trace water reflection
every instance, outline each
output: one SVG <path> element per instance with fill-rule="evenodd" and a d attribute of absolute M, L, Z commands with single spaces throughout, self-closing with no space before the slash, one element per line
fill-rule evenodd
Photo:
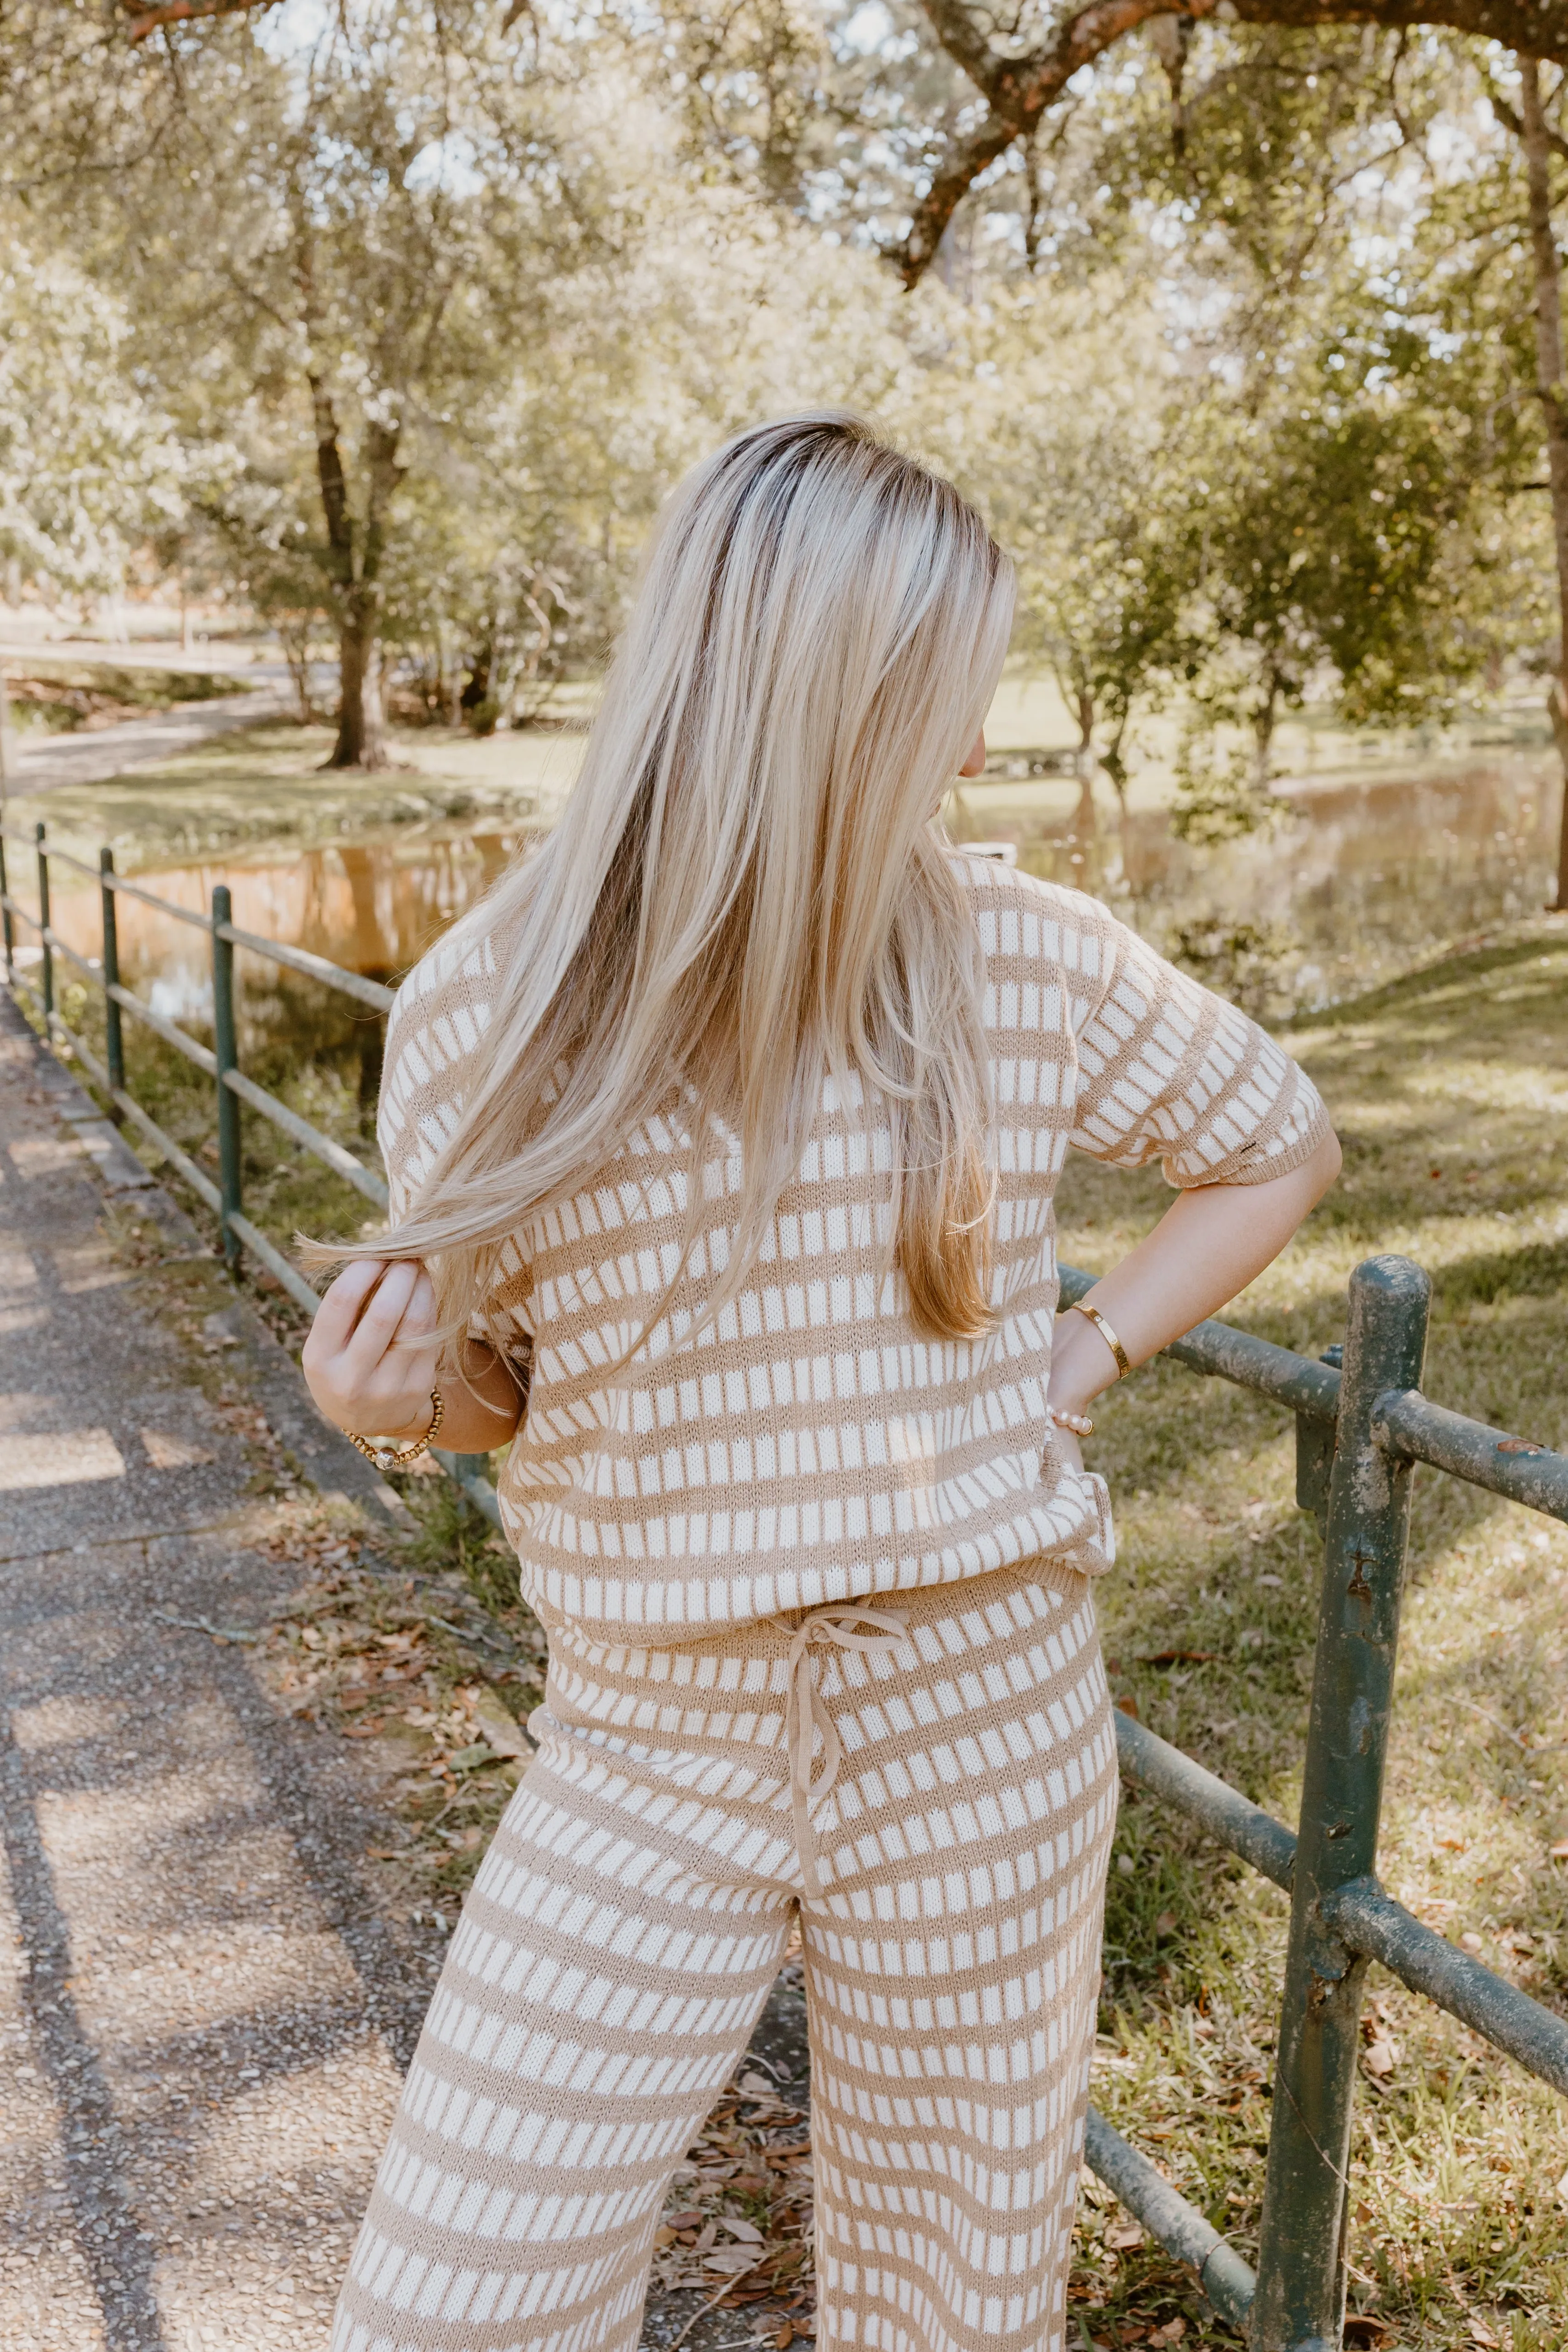
<path fill-rule="evenodd" d="M 205 862 L 137 873 L 137 886 L 194 914 L 209 912 L 214 887 L 229 886 L 236 927 L 320 954 L 377 980 L 395 980 L 505 868 L 528 835 L 521 826 L 509 830 L 397 833 L 268 858 L 265 851 L 231 862 Z M 127 894 L 120 894 L 117 926 L 121 976 L 163 1016 L 205 1024 L 211 1017 L 211 945 L 200 931 Z M 69 889 L 58 878 L 52 906 L 54 927 L 79 953 L 97 956 L 102 944 L 99 893 L 90 886 Z M 242 955 L 245 983 L 266 985 L 278 968 Z"/>
<path fill-rule="evenodd" d="M 1100 809 L 1087 826 L 1083 808 L 1053 816 L 1002 805 L 973 813 L 973 832 L 1014 841 L 1027 869 L 1101 896 L 1163 950 L 1264 1012 L 1309 1011 L 1358 992 L 1447 945 L 1542 908 L 1554 893 L 1560 790 L 1552 760 L 1517 754 L 1420 777 L 1300 786 L 1286 793 L 1291 815 L 1275 829 L 1228 844 L 1194 849 L 1173 836 L 1164 811 L 1139 811 L 1121 822 Z"/>
<path fill-rule="evenodd" d="M 1013 842 L 1026 868 L 1103 896 L 1157 944 L 1261 1010 L 1279 1014 L 1349 995 L 1436 948 L 1542 908 L 1554 883 L 1558 793 L 1549 760 L 1515 753 L 1414 779 L 1345 782 L 1296 789 L 1292 820 L 1266 835 L 1200 850 L 1174 839 L 1163 811 L 1136 812 L 1121 822 L 1108 806 L 1074 805 L 1061 785 L 1023 783 L 961 814 L 954 830 Z M 522 823 L 510 828 L 405 828 L 312 850 L 179 866 L 136 876 L 141 885 L 192 912 L 206 911 L 215 885 L 227 883 L 239 927 L 315 951 L 375 978 L 395 978 L 496 878 L 530 836 Z M 166 1016 L 202 1024 L 211 1018 L 210 946 L 199 931 L 122 895 L 119 920 L 122 976 Z M 98 891 L 89 884 L 74 889 L 60 871 L 53 906 L 55 927 L 80 953 L 96 956 L 100 943 Z M 274 987 L 277 971 L 245 957 L 244 987 L 250 994 Z"/>

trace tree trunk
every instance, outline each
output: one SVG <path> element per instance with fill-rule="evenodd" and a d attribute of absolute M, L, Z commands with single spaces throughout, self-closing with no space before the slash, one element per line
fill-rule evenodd
<path fill-rule="evenodd" d="M 337 740 L 328 766 L 378 771 L 390 767 L 382 697 L 376 599 L 358 583 L 345 603 L 339 627 L 340 704 Z"/>
<path fill-rule="evenodd" d="M 1548 709 L 1564 783 L 1554 907 L 1568 912 L 1568 387 L 1564 383 L 1559 256 L 1552 226 L 1550 179 L 1551 137 L 1541 100 L 1539 63 L 1533 57 L 1521 56 L 1521 118 L 1528 184 L 1530 226 L 1534 266 L 1538 394 L 1543 411 L 1559 593 L 1559 665 L 1548 695 Z"/>
<path fill-rule="evenodd" d="M 1271 666 L 1265 674 L 1262 697 L 1252 713 L 1251 726 L 1254 740 L 1252 780 L 1254 792 L 1267 793 L 1272 781 L 1272 742 L 1278 721 L 1280 684 L 1278 674 Z"/>
<path fill-rule="evenodd" d="M 309 377 L 316 427 L 318 476 L 327 528 L 330 566 L 336 584 L 340 658 L 340 710 L 337 739 L 327 767 L 382 770 L 391 765 L 381 692 L 379 646 L 380 594 L 378 582 L 386 505 L 397 480 L 398 427 L 373 422 L 365 432 L 370 481 L 363 530 L 356 536 L 331 394 L 322 378 Z"/>
<path fill-rule="evenodd" d="M 1129 777 L 1123 745 L 1130 721 L 1130 711 L 1124 709 L 1118 717 L 1110 744 L 1100 753 L 1100 764 L 1110 778 L 1118 801 L 1121 818 L 1124 832 L 1128 814 L 1128 793 Z"/>

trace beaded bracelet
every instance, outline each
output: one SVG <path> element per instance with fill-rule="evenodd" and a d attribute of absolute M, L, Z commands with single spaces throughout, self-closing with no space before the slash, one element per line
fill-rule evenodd
<path fill-rule="evenodd" d="M 1058 1426 L 1067 1430 L 1081 1438 L 1087 1438 L 1093 1433 L 1094 1423 L 1088 1415 L 1076 1413 L 1053 1404 L 1047 1407 L 1048 1418 Z"/>
<path fill-rule="evenodd" d="M 344 1432 L 350 1443 L 381 1472 L 403 1467 L 416 1459 L 433 1444 L 440 1429 L 444 1416 L 444 1399 L 438 1387 L 431 1390 L 432 1419 L 423 1436 L 400 1447 L 379 1445 L 374 1441 L 352 1432 Z"/>

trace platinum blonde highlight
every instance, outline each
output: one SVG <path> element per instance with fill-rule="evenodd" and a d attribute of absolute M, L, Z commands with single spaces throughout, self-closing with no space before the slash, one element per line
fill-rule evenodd
<path fill-rule="evenodd" d="M 459 1125 L 407 1213 L 374 1252 L 425 1258 L 435 1278 L 443 1327 L 456 1335 L 493 1284 L 504 1239 L 605 1168 L 638 1119 L 661 1109 L 691 1136 L 688 1252 L 703 1225 L 719 1284 L 707 1312 L 736 1289 L 800 1160 L 829 1073 L 846 1102 L 881 1106 L 892 1126 L 889 1230 L 918 1324 L 934 1337 L 974 1337 L 989 1324 L 989 1119 L 978 941 L 932 816 L 988 709 L 1011 632 L 1014 587 L 1009 563 L 960 494 L 845 412 L 818 410 L 742 432 L 684 478 L 661 517 L 574 790 L 552 835 L 464 919 L 494 939 L 501 963 L 492 1020 L 478 1050 Z M 740 1139 L 740 1196 L 713 1197 L 728 1135 Z"/>

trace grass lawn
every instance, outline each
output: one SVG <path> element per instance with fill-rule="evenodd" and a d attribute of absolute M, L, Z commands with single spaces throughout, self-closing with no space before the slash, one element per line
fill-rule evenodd
<path fill-rule="evenodd" d="M 278 853 L 388 826 L 457 818 L 551 816 L 575 772 L 584 738 L 542 730 L 477 739 L 460 730 L 435 729 L 393 730 L 394 769 L 376 774 L 325 770 L 333 730 L 278 721 L 229 732 L 174 758 L 101 782 L 13 795 L 5 806 L 8 824 L 27 832 L 41 818 L 54 841 L 95 862 L 100 845 L 113 845 L 121 870 L 131 872 L 260 847 Z"/>
<path fill-rule="evenodd" d="M 1345 1145 L 1345 1175 L 1287 1255 L 1229 1313 L 1247 1328 L 1312 1355 L 1342 1336 L 1347 1275 L 1374 1251 L 1404 1251 L 1430 1271 L 1436 1288 L 1426 1389 L 1438 1402 L 1552 1444 L 1568 1445 L 1568 1216 L 1561 1174 L 1568 1084 L 1568 924 L 1542 918 L 1349 1003 L 1291 1043 L 1326 1093 Z M 1381 1864 L 1385 1884 L 1418 1915 L 1558 2010 L 1568 2009 L 1568 1864 L 1550 1853 L 1568 1834 L 1568 1529 L 1423 1469 L 1418 1470 Z M 1091 1453 L 1116 1496 L 1121 1558 L 1099 1591 L 1113 1685 L 1149 1723 L 1287 1821 L 1296 1818 L 1321 1558 L 1314 1525 L 1294 1507 L 1292 1424 L 1265 1402 L 1161 1363 L 1103 1401 Z M 1568 2343 L 1568 2118 L 1556 2097 L 1374 1968 L 1352 2173 L 1352 2342 L 1540 2352 Z M 1151 1800 L 1126 1795 L 1112 1871 L 1095 2099 L 1251 2257 L 1262 2181 L 1286 1900 Z M 1136 2236 L 1109 2195 L 1087 2186 L 1068 2318 L 1072 2349 L 1232 2342 L 1179 2268 Z M 247 1114 L 247 1209 L 274 1235 L 359 1229 L 364 1203 Z M 1122 1254 L 1169 1198 L 1161 1181 L 1072 1161 L 1060 1194 L 1062 1257 L 1099 1270 Z M 315 1120 L 363 1148 L 352 1034 L 310 1065 L 289 1052 L 283 1025 L 255 1069 Z M 431 1516 L 426 1557 L 456 1559 L 491 1606 L 503 1571 L 482 1525 L 434 1480 L 407 1491 Z M 208 1084 L 145 1038 L 137 1043 L 136 1090 L 191 1143 L 211 1129 Z M 467 1832 L 446 1878 L 454 1895 L 482 1849 Z M 478 1831 L 505 1796 L 500 1785 L 468 1825 Z M 1213 1654 L 1162 1667 L 1152 1661 L 1170 1650 Z"/>
<path fill-rule="evenodd" d="M 1407 1253 L 1435 1278 L 1426 1390 L 1438 1402 L 1549 1444 L 1568 1444 L 1568 1213 L 1560 1179 L 1568 1087 L 1568 926 L 1542 920 L 1338 1009 L 1332 1020 L 1292 1042 L 1329 1098 L 1345 1144 L 1345 1176 L 1284 1258 L 1228 1312 L 1232 1320 L 1309 1354 L 1342 1337 L 1345 1281 L 1355 1263 L 1378 1250 Z M 1390 1889 L 1442 1933 L 1473 1938 L 1487 1963 L 1559 2009 L 1568 2008 L 1568 1865 L 1549 1853 L 1568 1832 L 1568 1529 L 1426 1470 L 1418 1471 L 1380 1870 Z M 1265 1402 L 1162 1363 L 1104 1402 L 1091 1454 L 1117 1496 L 1121 1560 L 1100 1590 L 1104 1638 L 1116 1693 L 1135 1698 L 1141 1717 L 1289 1822 L 1296 1819 L 1321 1556 L 1313 1524 L 1294 1507 L 1292 1426 Z M 1355 2340 L 1436 2347 L 1559 2347 L 1568 2337 L 1568 2122 L 1560 2100 L 1374 1967 L 1352 2171 L 1351 2307 L 1370 2315 Z M 1126 1795 L 1110 1885 L 1097 2101 L 1247 2253 L 1254 2254 L 1287 1901 L 1152 1800 Z M 1114 2245 L 1126 2217 L 1094 2190 L 1085 2213 L 1072 2315 L 1089 2344 L 1138 2343 L 1179 2315 L 1190 2342 L 1226 2339 L 1162 2254 Z M 1159 1212 L 1163 1186 L 1073 1160 L 1062 1189 L 1062 1257 L 1092 1269 L 1110 1265 Z M 1142 1662 L 1173 1649 L 1215 1654 L 1166 1669 Z"/>

